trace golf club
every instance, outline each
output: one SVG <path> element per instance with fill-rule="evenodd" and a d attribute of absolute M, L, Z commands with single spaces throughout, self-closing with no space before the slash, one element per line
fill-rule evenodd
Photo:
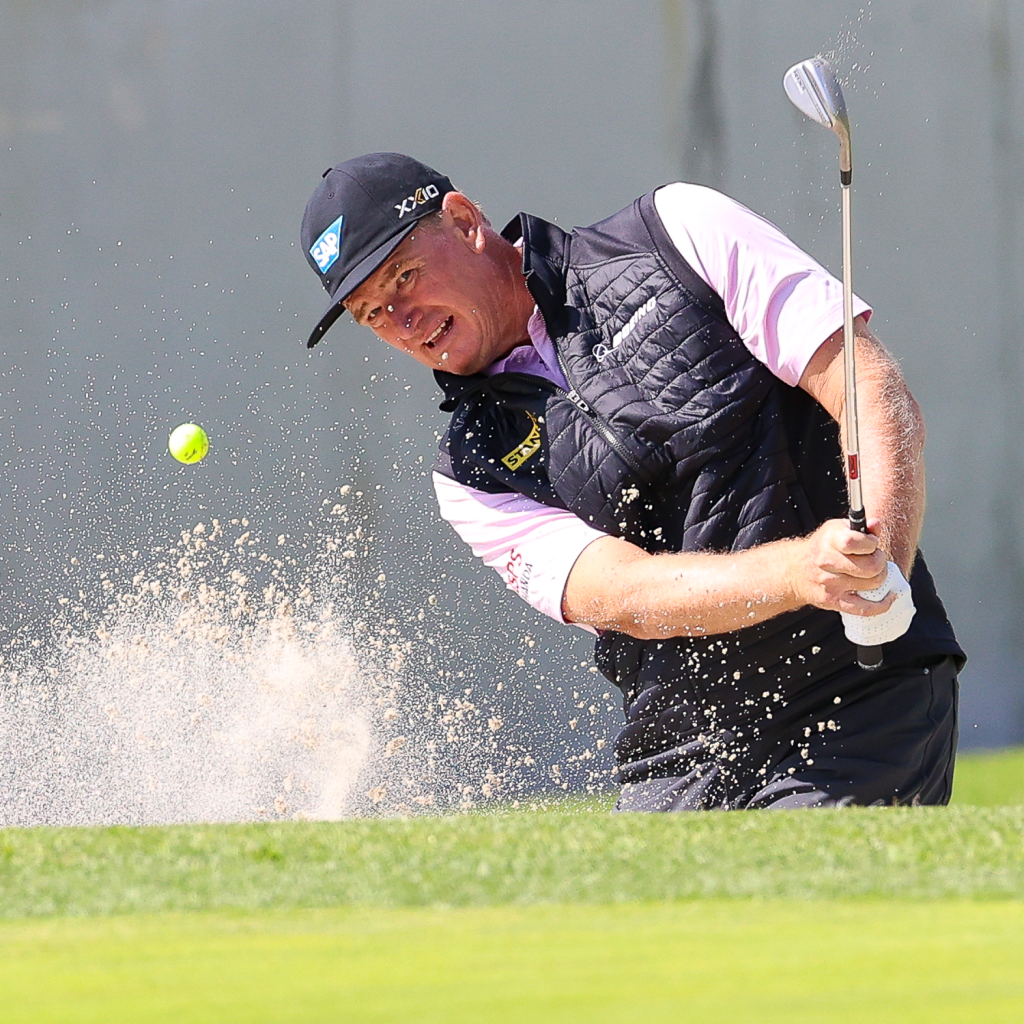
<path fill-rule="evenodd" d="M 866 519 L 861 490 L 853 318 L 851 207 L 852 161 L 850 127 L 844 99 L 837 79 L 829 63 L 819 56 L 801 62 L 788 69 L 783 80 L 784 89 L 791 102 L 807 117 L 832 131 L 838 136 L 840 145 L 840 174 L 842 209 L 842 246 L 844 311 L 843 342 L 845 381 L 846 460 L 849 505 L 849 522 L 852 529 L 867 533 Z M 882 663 L 882 646 L 857 646 L 857 662 L 863 669 L 878 669 Z"/>

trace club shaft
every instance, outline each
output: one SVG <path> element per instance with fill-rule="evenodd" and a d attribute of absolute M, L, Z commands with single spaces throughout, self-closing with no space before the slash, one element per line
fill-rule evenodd
<path fill-rule="evenodd" d="M 843 345 L 845 384 L 845 403 L 847 471 L 851 520 L 859 513 L 859 518 L 864 519 L 864 510 L 861 486 L 856 377 L 856 363 L 854 333 L 852 273 L 851 189 L 850 184 L 843 184 L 841 189 L 842 213 L 843 304 L 844 308 Z"/>
<path fill-rule="evenodd" d="M 866 516 L 862 499 L 857 406 L 856 365 L 853 314 L 851 201 L 851 173 L 843 173 L 841 188 L 842 216 L 842 243 L 844 318 L 843 333 L 847 463 L 847 475 L 849 492 L 849 521 L 852 529 L 867 532 Z M 857 646 L 857 662 L 864 669 L 873 670 L 881 667 L 883 656 L 882 647 Z"/>

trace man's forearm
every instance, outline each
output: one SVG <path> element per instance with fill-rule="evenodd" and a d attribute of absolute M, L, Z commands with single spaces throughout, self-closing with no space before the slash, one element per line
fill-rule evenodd
<path fill-rule="evenodd" d="M 693 636 L 724 633 L 753 624 L 799 606 L 781 571 L 785 561 L 784 541 L 731 555 L 696 553 L 674 553 L 650 555 L 628 542 L 608 537 L 595 542 L 582 555 L 567 583 L 564 604 L 567 619 L 648 639 L 680 635 Z"/>
<path fill-rule="evenodd" d="M 924 461 L 925 428 L 920 408 L 911 394 L 895 361 L 876 343 L 858 339 L 858 411 L 864 505 L 869 519 L 877 520 L 880 543 L 908 578 L 917 551 L 924 517 L 926 491 Z"/>
<path fill-rule="evenodd" d="M 911 394 L 896 362 L 870 332 L 862 319 L 858 317 L 856 355 L 857 393 L 862 491 L 867 519 L 875 522 L 881 545 L 907 576 L 917 551 L 925 510 L 925 477 L 923 456 L 925 431 L 921 410 Z M 839 423 L 846 452 L 845 421 L 845 392 L 840 331 L 817 351 L 801 380 L 801 386 L 820 402 Z"/>
<path fill-rule="evenodd" d="M 885 558 L 874 537 L 854 533 L 842 521 L 830 521 L 807 537 L 775 542 L 747 550 L 722 554 L 691 552 L 652 555 L 625 540 L 605 536 L 584 549 L 568 577 L 562 607 L 567 620 L 625 633 L 642 639 L 725 634 L 807 605 L 859 614 L 876 614 L 888 607 L 888 601 L 871 605 L 856 592 L 879 586 L 884 578 Z"/>

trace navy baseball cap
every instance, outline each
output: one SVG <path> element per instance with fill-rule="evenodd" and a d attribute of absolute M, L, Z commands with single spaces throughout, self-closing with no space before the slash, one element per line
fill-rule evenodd
<path fill-rule="evenodd" d="M 351 292 L 369 277 L 411 232 L 419 219 L 441 209 L 443 197 L 455 189 L 449 179 L 411 157 L 395 153 L 374 153 L 351 159 L 325 171 L 305 210 L 301 228 L 301 245 L 311 267 L 317 272 L 332 301 L 307 341 L 307 347 L 313 348 L 344 311 L 343 302 Z"/>

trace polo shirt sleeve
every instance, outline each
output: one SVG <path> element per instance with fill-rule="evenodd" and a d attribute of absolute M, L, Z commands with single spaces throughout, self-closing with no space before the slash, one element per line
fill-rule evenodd
<path fill-rule="evenodd" d="M 809 361 L 822 343 L 843 326 L 843 290 L 840 282 L 771 223 L 714 189 L 687 183 L 673 183 L 655 191 L 655 207 L 672 242 L 689 265 L 723 300 L 729 321 L 749 351 L 787 385 L 797 385 Z M 855 296 L 854 315 L 871 316 L 870 306 Z"/>
<path fill-rule="evenodd" d="M 605 534 L 589 526 L 571 512 L 547 506 L 515 492 L 489 493 L 469 487 L 434 471 L 433 482 L 442 516 L 485 564 L 496 570 L 509 588 L 540 612 L 561 623 L 566 623 L 562 613 L 562 601 L 567 580 L 578 557 L 588 545 Z M 580 624 L 585 631 L 597 632 L 590 627 Z"/>

